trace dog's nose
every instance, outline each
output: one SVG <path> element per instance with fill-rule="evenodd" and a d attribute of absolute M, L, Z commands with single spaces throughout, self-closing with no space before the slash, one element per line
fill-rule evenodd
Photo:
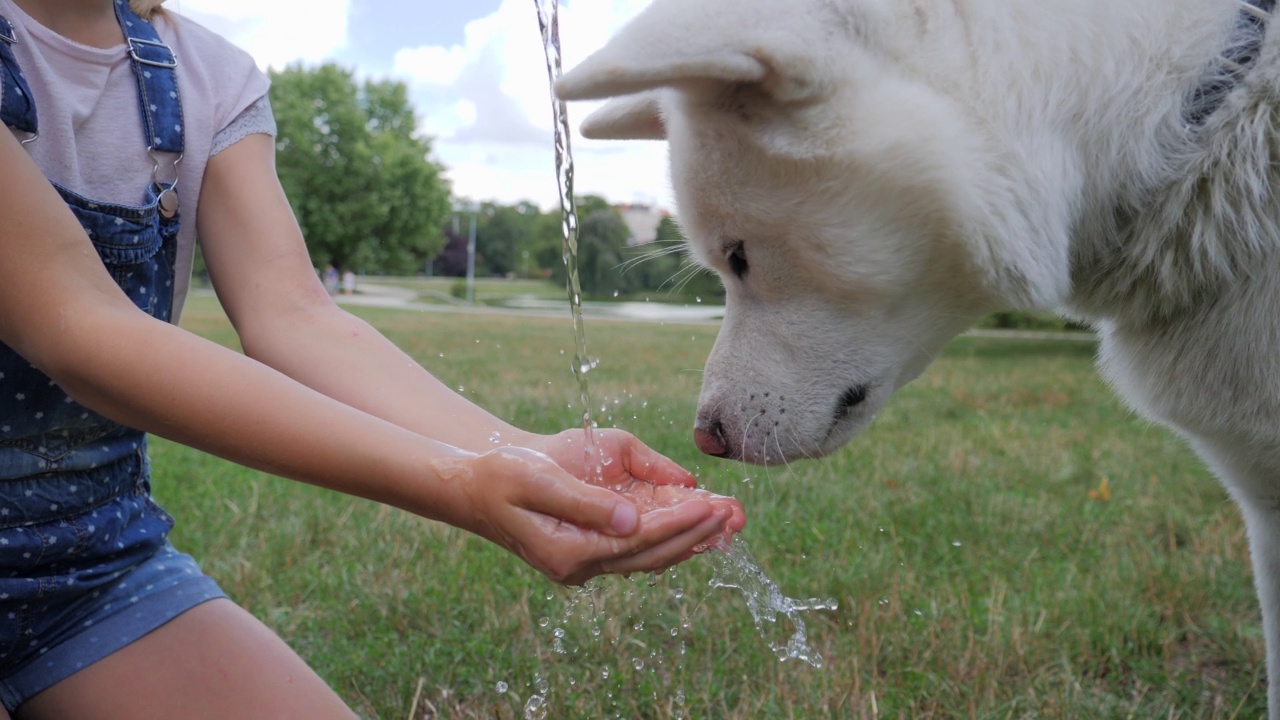
<path fill-rule="evenodd" d="M 694 435 L 695 443 L 699 450 L 708 455 L 718 457 L 725 457 L 727 453 L 727 445 L 725 440 L 723 426 L 719 420 L 706 420 L 699 418 L 695 424 Z"/>

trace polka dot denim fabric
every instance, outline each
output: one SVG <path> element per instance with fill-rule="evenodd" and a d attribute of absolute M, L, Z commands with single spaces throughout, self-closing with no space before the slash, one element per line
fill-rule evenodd
<path fill-rule="evenodd" d="M 126 645 L 196 604 L 225 595 L 191 558 L 176 551 L 166 540 L 173 520 L 151 500 L 145 447 L 107 466 L 90 471 L 41 476 L 9 481 L 0 502 L 0 700 L 10 712 L 31 696 Z"/>
<path fill-rule="evenodd" d="M 213 581 L 202 575 L 194 560 L 174 550 L 166 539 L 174 521 L 151 498 L 145 434 L 114 422 L 77 403 L 50 379 L 8 346 L 0 345 L 0 701 L 11 712 L 31 696 L 137 639 L 200 602 L 224 595 Z M 100 202 L 54 185 L 85 231 L 111 277 L 140 310 L 166 322 L 172 313 L 178 212 L 174 186 L 153 181 L 141 207 Z M 175 73 L 176 59 L 147 23 L 134 15 L 125 2 L 116 2 L 116 12 L 126 36 L 139 86 L 140 125 L 152 152 L 182 153 L 182 113 Z M 16 88 L 29 100 L 13 55 L 0 37 L 0 82 L 6 94 L 0 98 L 0 119 L 16 129 L 15 114 L 36 123 L 35 109 L 10 101 Z"/>
<path fill-rule="evenodd" d="M 136 448 L 139 438 L 123 439 L 128 430 L 73 401 L 57 384 L 8 347 L 0 343 L 0 479 L 41 472 L 78 469 L 100 463 Z M 162 320 L 170 320 L 173 304 L 174 268 L 179 217 L 164 218 L 158 210 L 159 187 L 150 188 L 147 205 L 138 207 L 99 203 L 54 185 L 87 232 L 109 273 L 139 308 Z"/>

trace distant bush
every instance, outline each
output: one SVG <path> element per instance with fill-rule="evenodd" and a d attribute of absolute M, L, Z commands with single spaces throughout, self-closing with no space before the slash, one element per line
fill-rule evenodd
<path fill-rule="evenodd" d="M 1067 320 L 1053 313 L 1039 312 L 1008 311 L 990 314 L 979 321 L 977 327 L 996 329 L 1010 329 L 1048 331 L 1081 331 L 1089 329 L 1080 324 Z"/>

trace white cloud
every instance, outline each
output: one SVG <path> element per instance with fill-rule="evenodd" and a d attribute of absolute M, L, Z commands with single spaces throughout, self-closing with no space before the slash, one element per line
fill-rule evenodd
<path fill-rule="evenodd" d="M 329 58 L 347 44 L 351 0 L 179 0 L 171 4 L 174 9 L 217 32 L 247 51 L 265 68 L 282 68 L 293 61 L 318 62 Z"/>
<path fill-rule="evenodd" d="M 470 60 L 465 48 L 456 45 L 449 48 L 434 46 L 401 49 L 396 54 L 394 64 L 396 74 L 404 74 L 423 84 L 441 86 L 449 86 L 455 83 Z"/>
<path fill-rule="evenodd" d="M 457 195 L 506 202 L 529 199 L 548 209 L 558 202 L 553 154 L 553 124 L 547 74 L 534 5 L 527 0 L 504 0 L 495 13 L 467 22 L 460 43 L 449 46 L 426 45 L 395 51 L 391 77 L 408 83 L 417 108 L 422 132 L 433 138 L 436 158 L 446 165 Z M 263 68 L 281 68 L 292 62 L 346 61 L 350 57 L 349 22 L 354 0 L 169 0 L 170 7 L 213 29 L 252 54 Z M 575 134 L 572 140 L 577 168 L 577 192 L 598 194 L 616 202 L 644 202 L 670 205 L 662 143 L 608 143 L 586 140 Z M 560 32 L 565 69 L 571 68 L 600 46 L 625 22 L 645 7 L 651 0 L 573 0 L 560 4 Z M 576 126 L 598 103 L 576 103 L 570 106 L 570 123 Z M 393 12 L 370 16 L 395 22 Z"/>
<path fill-rule="evenodd" d="M 467 24 L 462 44 L 449 47 L 429 46 L 401 49 L 396 55 L 393 74 L 406 80 L 419 99 L 424 131 L 436 137 L 436 154 L 449 168 L 455 192 L 462 196 L 507 202 L 526 199 L 548 208 L 558 202 L 553 154 L 553 118 L 546 66 L 535 10 L 527 0 L 505 0 L 495 13 Z M 652 143 L 597 143 L 574 135 L 577 192 L 599 194 L 618 202 L 645 202 L 669 205 L 663 145 Z M 601 46 L 620 26 L 646 6 L 650 0 L 579 0 L 561 5 L 560 32 L 564 68 L 570 68 Z M 575 125 L 597 104 L 581 103 L 570 106 L 570 122 Z"/>

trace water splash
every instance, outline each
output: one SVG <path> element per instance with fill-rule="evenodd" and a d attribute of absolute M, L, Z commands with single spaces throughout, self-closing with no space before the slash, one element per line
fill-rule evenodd
<path fill-rule="evenodd" d="M 740 591 L 754 620 L 757 630 L 780 660 L 800 659 L 820 669 L 824 662 L 822 656 L 808 645 L 807 630 L 802 613 L 806 612 L 838 609 L 838 603 L 833 599 L 814 599 L 800 600 L 786 596 L 775 582 L 770 579 L 755 561 L 744 540 L 739 537 L 734 539 L 728 552 L 709 552 L 706 556 L 714 568 L 714 574 L 709 583 L 711 587 L 736 589 Z M 795 628 L 786 641 L 781 643 L 770 640 L 771 627 L 777 625 L 780 617 L 785 617 Z"/>

